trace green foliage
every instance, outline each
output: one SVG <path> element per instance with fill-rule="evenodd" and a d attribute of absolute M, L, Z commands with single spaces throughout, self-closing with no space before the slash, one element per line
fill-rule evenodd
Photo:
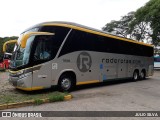
<path fill-rule="evenodd" d="M 152 30 L 152 34 L 150 34 L 150 35 L 152 39 L 152 42 L 156 47 L 160 41 L 159 42 L 160 38 L 160 20 L 159 22 L 160 18 L 160 0 L 151 0 L 147 3 L 146 4 L 146 5 L 138 9 L 135 14 L 135 18 L 137 18 L 134 20 L 138 22 L 136 23 L 144 22 L 148 23 L 150 26 Z"/>
<path fill-rule="evenodd" d="M 49 96 L 49 101 L 52 102 L 59 101 L 63 101 L 64 99 L 64 95 L 60 94 L 61 95 L 55 95 Z"/>
<path fill-rule="evenodd" d="M 3 37 L 5 38 L 0 37 L 0 59 L 3 58 L 3 44 L 8 41 L 11 40 L 17 40 L 19 38 L 15 36 L 11 36 L 13 37 Z M 7 51 L 5 51 L 11 53 L 14 47 L 14 44 L 9 44 L 7 47 Z"/>
<path fill-rule="evenodd" d="M 116 21 L 111 21 L 111 22 L 106 24 L 102 29 L 103 30 L 111 33 L 114 34 L 129 38 L 138 40 L 139 41 L 151 43 L 155 45 L 155 46 L 160 45 L 160 0 L 150 0 L 150 1 L 140 8 L 135 12 L 131 12 L 121 18 L 120 20 Z"/>
<path fill-rule="evenodd" d="M 35 105 L 38 105 L 43 104 L 43 100 L 39 99 L 35 99 L 34 101 Z"/>
<path fill-rule="evenodd" d="M 132 20 L 134 17 L 134 12 L 131 12 L 127 14 L 128 15 L 122 16 L 122 18 L 118 21 L 116 21 L 114 20 L 109 23 L 108 23 L 101 29 L 103 30 L 111 33 L 114 34 L 124 37 L 128 37 L 130 31 L 129 24 Z"/>

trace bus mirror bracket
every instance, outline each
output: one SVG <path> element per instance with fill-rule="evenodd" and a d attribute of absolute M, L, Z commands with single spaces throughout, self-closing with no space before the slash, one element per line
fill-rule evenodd
<path fill-rule="evenodd" d="M 6 53 L 7 46 L 8 44 L 17 43 L 17 40 L 10 40 L 6 42 L 3 44 L 3 53 Z"/>
<path fill-rule="evenodd" d="M 29 32 L 25 34 L 24 34 L 22 38 L 21 43 L 20 43 L 22 48 L 25 48 L 26 47 L 26 43 L 29 37 L 33 36 L 44 35 L 55 35 L 55 33 L 45 32 Z"/>

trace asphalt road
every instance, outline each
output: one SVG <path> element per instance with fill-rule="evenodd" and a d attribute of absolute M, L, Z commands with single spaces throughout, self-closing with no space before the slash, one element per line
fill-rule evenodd
<path fill-rule="evenodd" d="M 72 94 L 74 98 L 72 100 L 63 102 L 49 103 L 37 106 L 31 106 L 13 109 L 8 109 L 8 111 L 160 111 L 160 71 L 155 71 L 154 76 L 150 77 L 145 80 L 141 80 L 136 82 L 133 82 L 129 80 L 125 80 L 113 82 L 108 82 L 104 84 L 98 84 L 81 86 L 77 87 L 77 89 L 70 93 Z M 80 118 L 76 118 L 81 120 L 88 119 L 93 119 L 97 120 L 102 119 L 112 119 L 112 120 L 116 119 L 125 120 L 123 119 L 130 120 L 135 120 L 139 119 L 140 120 L 145 119 L 150 120 L 154 119 L 154 120 L 159 118 L 146 118 L 142 117 L 134 118 L 135 117 L 129 118 L 118 118 L 114 117 L 106 118 L 90 117 L 84 118 L 86 117 L 82 117 Z M 68 118 L 63 117 L 59 118 L 55 118 L 58 119 L 62 120 L 71 119 L 76 119 L 73 117 Z M 31 119 L 37 120 L 40 118 L 33 118 Z M 47 119 L 54 119 L 52 118 L 44 118 Z M 17 120 L 17 118 L 15 118 L 15 120 Z"/>

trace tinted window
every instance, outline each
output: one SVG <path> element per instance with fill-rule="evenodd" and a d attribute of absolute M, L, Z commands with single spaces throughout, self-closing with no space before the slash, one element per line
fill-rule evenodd
<path fill-rule="evenodd" d="M 11 55 L 7 54 L 4 54 L 4 59 L 11 59 Z"/>
<path fill-rule="evenodd" d="M 49 32 L 54 33 L 56 34 L 51 37 L 53 38 L 50 38 L 52 42 L 50 43 L 52 50 L 52 58 L 50 59 L 53 59 L 56 55 L 63 41 L 68 33 L 70 29 L 68 28 L 56 26 L 44 26 L 39 30 L 42 32 Z"/>
<path fill-rule="evenodd" d="M 45 61 L 50 60 L 52 56 L 51 57 L 52 47 L 52 37 L 54 36 L 37 36 L 35 40 L 36 44 L 37 42 L 35 49 L 34 55 L 32 56 L 34 56 L 33 59 L 35 61 Z"/>
<path fill-rule="evenodd" d="M 102 36 L 94 34 L 88 33 L 81 31 L 76 30 L 72 30 L 72 31 L 69 36 L 63 47 L 63 48 L 59 56 L 76 51 L 82 51 L 84 50 L 89 51 L 106 52 L 110 53 L 125 54 L 131 55 L 144 56 L 153 56 L 153 48 L 133 43 L 120 40 L 115 40 L 117 39 Z"/>
<path fill-rule="evenodd" d="M 95 40 L 94 36 L 92 39 L 92 35 L 91 37 L 90 34 L 80 31 L 72 30 L 72 31 L 67 39 L 67 40 L 64 45 L 59 56 L 72 52 L 77 51 L 86 50 L 90 51 L 94 51 L 94 44 L 95 46 L 94 41 L 93 38 L 94 38 Z"/>
<path fill-rule="evenodd" d="M 44 26 L 42 27 L 41 27 L 39 31 L 42 32 L 48 32 L 55 33 L 55 35 L 44 35 L 36 36 L 32 47 L 32 51 L 31 56 L 35 56 L 34 57 L 30 59 L 31 63 L 31 65 L 35 65 L 41 63 L 54 59 L 64 39 L 69 31 L 69 28 L 60 27 L 50 26 Z"/>
<path fill-rule="evenodd" d="M 160 62 L 160 57 L 155 57 L 154 60 L 154 62 Z"/>
<path fill-rule="evenodd" d="M 54 35 L 52 40 L 55 42 L 53 43 L 54 45 L 55 46 L 59 48 L 63 41 L 69 31 L 69 28 L 62 27 L 52 26 L 44 26 L 39 30 L 42 32 L 48 32 L 55 33 L 55 35 Z"/>

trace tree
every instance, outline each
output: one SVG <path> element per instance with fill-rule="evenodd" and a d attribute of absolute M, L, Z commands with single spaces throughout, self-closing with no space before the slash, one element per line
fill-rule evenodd
<path fill-rule="evenodd" d="M 127 14 L 128 15 L 122 16 L 122 18 L 118 21 L 116 21 L 114 20 L 109 23 L 108 23 L 101 29 L 103 30 L 110 33 L 124 37 L 132 38 L 131 37 L 133 36 L 130 34 L 130 30 L 129 25 L 132 20 L 134 17 L 134 12 L 131 12 Z"/>
<path fill-rule="evenodd" d="M 160 0 L 151 0 L 147 3 L 146 4 L 146 5 L 138 9 L 135 13 L 135 18 L 132 22 L 131 24 L 133 24 L 132 27 L 133 28 L 135 28 L 135 26 L 141 24 L 141 23 L 145 23 L 146 24 L 145 26 L 149 28 L 150 26 L 150 30 L 148 30 L 148 33 L 147 33 L 150 38 L 151 36 L 152 42 L 156 47 L 159 44 L 160 40 L 160 20 L 159 22 L 160 18 Z"/>
<path fill-rule="evenodd" d="M 118 21 L 111 21 L 111 22 L 106 24 L 102 29 L 103 30 L 111 33 L 114 34 L 129 38 L 137 40 L 143 42 L 151 43 L 155 45 L 155 46 L 160 45 L 160 0 L 150 0 L 146 5 L 140 8 L 135 12 L 131 12 L 124 16 Z"/>

